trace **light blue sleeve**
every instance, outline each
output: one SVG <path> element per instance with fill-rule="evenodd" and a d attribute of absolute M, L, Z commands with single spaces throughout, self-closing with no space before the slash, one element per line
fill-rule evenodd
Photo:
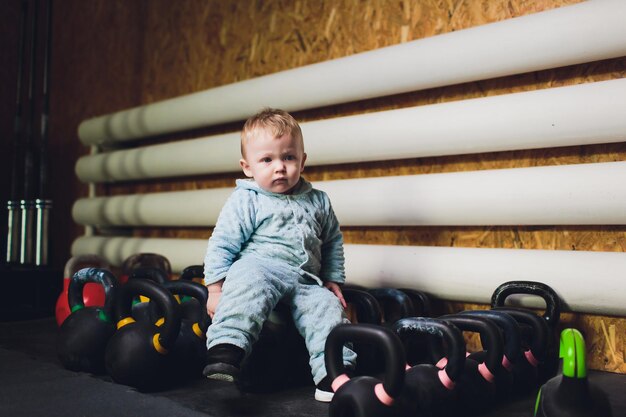
<path fill-rule="evenodd" d="M 321 254 L 321 264 L 320 277 L 324 282 L 331 281 L 341 284 L 345 282 L 345 263 L 343 245 L 343 237 L 340 228 L 339 223 L 333 210 L 330 201 L 326 195 L 324 195 L 325 208 L 326 214 L 321 236 L 322 243 Z"/>
<path fill-rule="evenodd" d="M 221 211 L 210 239 L 204 261 L 204 284 L 208 285 L 219 281 L 225 277 L 232 264 L 237 258 L 243 246 L 251 236 L 255 228 L 255 206 L 254 201 L 256 193 L 241 189 L 236 189 L 226 202 Z"/>

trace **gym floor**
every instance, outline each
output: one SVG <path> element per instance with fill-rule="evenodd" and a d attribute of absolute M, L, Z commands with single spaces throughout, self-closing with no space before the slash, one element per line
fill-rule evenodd
<path fill-rule="evenodd" d="M 222 417 L 253 416 L 279 416 L 320 417 L 328 415 L 328 404 L 316 402 L 313 397 L 314 386 L 298 387 L 271 394 L 259 394 L 241 393 L 230 383 L 200 379 L 174 389 L 149 394 L 141 393 L 129 387 L 113 383 L 106 377 L 73 372 L 64 369 L 57 359 L 55 350 L 56 324 L 53 318 L 0 323 L 0 412 L 0 416 L 23 417 L 43 416 L 50 417 L 66 417 L 79 416 L 100 417 L 149 416 L 153 417 L 200 416 Z M 590 381 L 599 386 L 606 392 L 612 405 L 614 417 L 626 416 L 626 376 L 602 372 L 591 372 Z M 484 417 L 531 417 L 534 404 L 534 395 L 496 407 Z"/>

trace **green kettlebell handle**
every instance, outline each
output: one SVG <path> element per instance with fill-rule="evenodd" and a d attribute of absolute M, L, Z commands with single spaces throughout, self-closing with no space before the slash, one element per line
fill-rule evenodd
<path fill-rule="evenodd" d="M 560 350 L 559 355 L 562 360 L 562 365 L 563 375 L 573 378 L 584 378 L 587 376 L 586 361 L 586 350 L 584 338 L 581 333 L 581 332 L 573 328 L 567 328 L 562 331 L 560 337 Z"/>

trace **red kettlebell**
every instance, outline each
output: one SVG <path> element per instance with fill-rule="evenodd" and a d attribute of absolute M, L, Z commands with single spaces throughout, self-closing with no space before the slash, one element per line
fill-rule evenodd
<path fill-rule="evenodd" d="M 325 362 L 328 375 L 332 381 L 331 386 L 335 393 L 329 407 L 329 417 L 371 417 L 398 416 L 401 411 L 396 404 L 396 400 L 402 391 L 404 384 L 404 376 L 405 358 L 402 343 L 398 336 L 389 328 L 375 325 L 363 324 L 340 324 L 331 331 L 327 339 L 325 347 Z M 384 356 L 384 374 L 382 380 L 371 376 L 359 376 L 351 378 L 347 375 L 343 362 L 343 347 L 346 342 L 371 343 L 379 347 Z"/>
<path fill-rule="evenodd" d="M 103 258 L 97 255 L 88 255 L 78 255 L 70 258 L 67 262 L 64 269 L 63 289 L 57 300 L 55 308 L 55 315 L 57 324 L 59 328 L 64 321 L 71 313 L 68 301 L 68 290 L 71 278 L 78 270 L 89 267 L 100 268 L 110 270 L 111 268 L 108 262 Z M 104 306 L 105 296 L 102 286 L 96 283 L 88 282 L 83 289 L 83 302 L 85 306 Z"/>
<path fill-rule="evenodd" d="M 174 345 L 180 330 L 181 322 L 176 300 L 172 294 L 161 285 L 152 281 L 144 279 L 130 279 L 121 289 L 121 293 L 117 300 L 116 307 L 117 330 L 110 339 L 105 351 L 105 364 L 107 372 L 116 383 L 132 386 L 141 391 L 150 391 L 164 388 L 170 385 L 172 381 L 168 373 L 171 369 L 171 357 L 170 352 Z M 158 323 L 146 321 L 135 321 L 131 315 L 131 309 L 133 298 L 138 295 L 143 295 L 149 297 L 151 303 L 155 303 L 163 314 L 163 320 Z"/>
<path fill-rule="evenodd" d="M 415 317 L 401 319 L 394 324 L 394 330 L 406 344 L 414 334 L 426 335 L 430 338 L 435 337 L 445 349 L 445 354 L 448 359 L 446 365 L 441 369 L 431 364 L 423 363 L 412 366 L 407 363 L 406 367 L 405 386 L 399 399 L 399 406 L 410 416 L 432 415 L 445 416 L 453 415 L 458 399 L 457 383 L 463 374 L 465 366 L 465 343 L 461 331 L 453 324 L 445 320 L 433 318 Z"/>
<path fill-rule="evenodd" d="M 59 359 L 67 369 L 98 374 L 104 372 L 104 356 L 106 345 L 115 331 L 115 327 L 113 319 L 114 307 L 119 286 L 116 279 L 111 272 L 105 269 L 95 268 L 85 268 L 80 270 L 73 275 L 68 288 L 68 300 L 72 312 L 62 324 L 57 337 L 57 351 Z M 83 291 L 87 283 L 94 283 L 101 286 L 105 295 L 104 306 L 85 306 L 84 301 Z"/>

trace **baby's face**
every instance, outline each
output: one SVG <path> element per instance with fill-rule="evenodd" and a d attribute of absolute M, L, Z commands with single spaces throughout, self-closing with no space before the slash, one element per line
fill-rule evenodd
<path fill-rule="evenodd" d="M 289 194 L 298 183 L 303 170 L 306 158 L 301 141 L 294 139 L 289 133 L 279 137 L 274 136 L 271 131 L 266 129 L 258 131 L 255 136 L 245 144 L 245 157 L 239 161 L 246 176 L 254 178 L 255 182 L 263 189 L 270 192 L 282 194 Z"/>

